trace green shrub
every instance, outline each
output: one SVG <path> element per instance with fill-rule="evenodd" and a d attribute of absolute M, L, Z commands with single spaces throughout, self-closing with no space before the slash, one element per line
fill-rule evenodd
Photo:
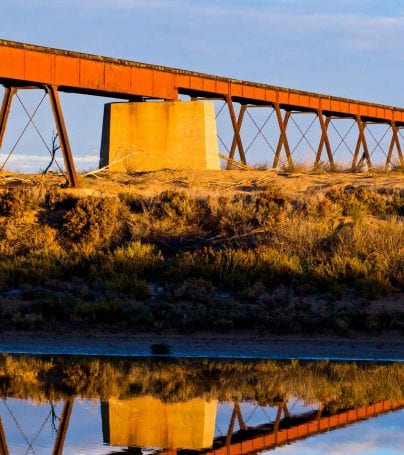
<path fill-rule="evenodd" d="M 132 276 L 128 274 L 122 274 L 118 275 L 115 275 L 105 282 L 105 286 L 107 290 L 111 290 L 120 293 L 128 294 L 133 296 L 137 299 L 142 300 L 150 297 L 150 290 L 147 282 L 143 280 L 139 280 Z"/>
<path fill-rule="evenodd" d="M 135 274 L 146 275 L 153 273 L 162 265 L 164 259 L 162 253 L 155 245 L 144 243 L 140 241 L 132 241 L 124 246 L 116 248 L 109 257 L 109 261 L 113 270 L 117 272 L 122 272 Z"/>

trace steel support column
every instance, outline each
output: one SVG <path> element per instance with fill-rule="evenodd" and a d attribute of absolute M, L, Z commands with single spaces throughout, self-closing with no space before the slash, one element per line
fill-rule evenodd
<path fill-rule="evenodd" d="M 65 400 L 60 421 L 55 441 L 52 453 L 52 455 L 62 455 L 63 451 L 64 444 L 69 424 L 74 402 L 74 397 L 69 397 Z"/>
<path fill-rule="evenodd" d="M 237 415 L 238 420 L 240 429 L 243 430 L 247 429 L 242 415 L 240 406 L 238 402 L 236 403 L 235 404 L 235 408 Z"/>
<path fill-rule="evenodd" d="M 241 138 L 240 131 L 240 130 L 236 116 L 233 103 L 231 96 L 225 96 L 226 103 L 227 103 L 232 124 L 234 132 L 234 138 L 237 144 L 238 152 L 239 150 L 240 159 L 243 164 L 247 164 L 246 161 L 245 154 Z"/>
<path fill-rule="evenodd" d="M 273 432 L 275 436 L 275 441 L 277 444 L 277 435 L 279 428 L 281 420 L 283 409 L 283 404 L 282 404 L 278 406 L 276 417 L 273 427 Z"/>
<path fill-rule="evenodd" d="M 362 121 L 361 117 L 357 114 L 356 121 L 358 126 L 359 134 L 357 143 L 352 163 L 352 170 L 356 170 L 360 166 L 361 166 L 365 158 L 368 166 L 368 170 L 372 168 L 372 164 L 366 139 L 365 132 L 366 123 Z M 361 158 L 358 163 L 358 158 L 361 144 L 363 148 L 363 154 Z"/>
<path fill-rule="evenodd" d="M 321 133 L 321 137 L 316 157 L 315 164 L 313 165 L 317 166 L 320 162 L 322 153 L 322 151 L 325 144 L 331 171 L 335 170 L 335 167 L 333 155 L 328 136 L 328 127 L 331 121 L 331 117 L 327 116 L 324 122 L 323 112 L 319 109 L 317 113 L 319 119 L 322 135 Z"/>
<path fill-rule="evenodd" d="M 287 124 L 291 115 L 289 111 L 286 112 L 283 120 L 282 115 L 279 103 L 275 103 L 274 106 L 279 126 L 280 131 L 280 135 L 277 148 L 274 159 L 273 166 L 271 167 L 275 168 L 278 166 L 281 152 L 283 145 L 284 147 L 289 167 L 293 165 L 291 153 L 286 133 Z"/>
<path fill-rule="evenodd" d="M 59 139 L 69 183 L 73 187 L 78 187 L 78 181 L 73 159 L 72 153 L 65 124 L 58 92 L 57 87 L 53 86 L 46 86 L 46 90 L 49 96 L 53 114 Z"/>
<path fill-rule="evenodd" d="M 247 107 L 246 105 L 241 105 L 241 106 L 237 122 L 237 129 L 240 135 L 240 133 L 242 124 Z M 236 134 L 235 136 L 234 134 L 230 150 L 229 157 L 230 160 L 233 160 L 237 144 Z M 231 163 L 229 160 L 227 164 L 227 169 L 231 169 Z"/>
<path fill-rule="evenodd" d="M 12 101 L 14 95 L 17 91 L 17 89 L 13 87 L 5 87 L 5 90 L 1 107 L 0 114 L 0 150 L 2 145 L 2 144 L 6 128 Z"/>
<path fill-rule="evenodd" d="M 235 401 L 228 429 L 226 436 L 226 440 L 225 442 L 226 446 L 229 446 L 231 442 L 232 435 L 233 435 L 236 418 L 238 419 L 240 429 L 245 430 L 246 426 L 243 419 L 239 403 Z"/>
<path fill-rule="evenodd" d="M 234 405 L 231 417 L 229 424 L 228 430 L 226 436 L 225 444 L 227 447 L 230 446 L 232 436 L 234 429 L 237 413 L 235 403 Z"/>
<path fill-rule="evenodd" d="M 6 439 L 4 430 L 1 417 L 0 418 L 0 455 L 9 455 L 10 452 L 9 451 L 7 441 Z"/>
<path fill-rule="evenodd" d="M 395 122 L 393 120 L 391 123 L 392 133 L 392 137 L 391 142 L 389 148 L 388 154 L 386 159 L 385 170 L 389 170 L 388 169 L 391 164 L 392 155 L 394 147 L 394 145 L 396 145 L 397 153 L 400 161 L 400 165 L 403 166 L 404 164 L 403 154 L 402 151 L 401 146 L 398 135 L 398 128 Z"/>

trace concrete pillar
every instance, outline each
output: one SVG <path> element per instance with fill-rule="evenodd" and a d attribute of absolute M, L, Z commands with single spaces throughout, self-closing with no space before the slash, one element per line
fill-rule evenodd
<path fill-rule="evenodd" d="M 200 398 L 195 398 L 185 402 L 173 403 L 164 403 L 158 399 L 151 396 L 143 396 L 125 400 L 111 399 L 101 402 L 101 408 L 104 442 L 113 445 L 149 447 L 159 447 L 167 449 L 175 449 L 179 448 L 193 450 L 212 447 L 213 442 L 218 400 L 206 401 Z"/>
<path fill-rule="evenodd" d="M 147 102 L 111 103 L 105 105 L 100 162 L 100 167 L 108 165 L 111 171 L 124 172 L 136 172 L 166 169 L 220 170 L 219 155 L 214 106 L 212 102 L 190 101 L 175 101 L 173 102 Z"/>

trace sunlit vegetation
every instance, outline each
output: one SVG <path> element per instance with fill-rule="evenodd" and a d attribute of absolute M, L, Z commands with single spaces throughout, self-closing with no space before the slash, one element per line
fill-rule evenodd
<path fill-rule="evenodd" d="M 298 397 L 308 403 L 322 402 L 328 410 L 344 409 L 370 404 L 385 400 L 402 400 L 404 396 L 404 364 L 385 364 L 323 361 L 319 362 L 254 360 L 163 359 L 138 360 L 76 357 L 71 358 L 52 356 L 47 357 L 15 356 L 2 354 L 0 358 L 0 392 L 3 397 L 29 398 L 41 401 L 49 399 L 59 399 L 67 395 L 79 395 L 89 398 L 100 397 L 104 399 L 115 397 L 123 399 L 143 395 L 152 395 L 164 401 L 175 402 L 200 397 L 224 401 L 241 400 L 251 400 L 263 405 L 274 405 L 293 397 Z"/>
<path fill-rule="evenodd" d="M 180 179 L 160 190 L 147 193 L 124 187 L 120 191 L 84 196 L 39 186 L 3 193 L 0 197 L 0 312 L 2 328 L 34 329 L 64 325 L 86 327 L 100 324 L 135 330 L 174 330 L 187 333 L 202 330 L 256 329 L 274 332 L 308 332 L 322 330 L 345 334 L 360 330 L 378 333 L 386 329 L 404 330 L 402 300 L 404 290 L 404 189 L 363 185 L 335 185 L 320 192 L 309 188 L 299 193 L 283 188 L 281 182 L 263 184 L 256 180 L 230 187 L 195 191 Z M 391 306 L 374 303 L 389 298 L 396 302 Z"/>

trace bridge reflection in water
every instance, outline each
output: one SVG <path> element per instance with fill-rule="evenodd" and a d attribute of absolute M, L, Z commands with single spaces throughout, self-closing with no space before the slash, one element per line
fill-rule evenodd
<path fill-rule="evenodd" d="M 370 440 L 393 453 L 401 454 L 404 441 L 402 430 L 404 411 L 404 366 L 400 363 L 370 363 L 317 361 L 313 362 L 225 359 L 149 359 L 11 355 L 3 354 L 0 359 L 0 455 L 17 454 L 54 454 L 157 453 L 161 455 L 239 455 L 272 449 L 299 440 L 307 439 L 289 448 L 296 453 L 302 445 L 338 443 L 338 454 L 342 442 L 358 440 L 368 446 Z M 330 433 L 320 438 L 309 438 L 324 432 Z M 366 420 L 370 421 L 354 426 L 349 425 Z M 317 453 L 328 452 L 328 446 Z M 371 418 L 388 414 L 375 420 Z"/>
<path fill-rule="evenodd" d="M 151 396 L 146 396 L 125 400 L 110 399 L 101 403 L 101 407 L 104 441 L 110 445 L 129 446 L 158 447 L 172 449 L 180 448 L 197 450 L 211 448 L 214 437 L 215 423 L 217 408 L 217 400 L 206 401 L 199 398 L 180 403 L 164 403 L 158 399 Z"/>
<path fill-rule="evenodd" d="M 140 449 L 146 447 L 163 455 L 171 455 L 188 452 L 217 455 L 239 455 L 271 449 L 301 439 L 339 428 L 393 411 L 404 408 L 404 400 L 392 401 L 383 401 L 366 406 L 329 413 L 321 405 L 307 406 L 297 399 L 279 403 L 275 406 L 261 406 L 248 402 L 225 403 L 232 410 L 226 418 L 222 415 L 218 422 L 218 411 L 221 404 L 216 400 L 206 400 L 198 397 L 184 402 L 166 403 L 149 395 L 123 400 L 113 398 L 101 401 L 101 421 L 104 444 L 111 446 L 127 447 L 127 453 L 142 453 Z M 3 405 L 0 412 L 0 455 L 8 455 L 14 452 L 9 449 L 7 438 L 7 428 L 3 427 L 2 417 L 11 417 L 26 441 L 25 453 L 43 453 L 34 449 L 36 440 L 50 418 L 55 417 L 53 424 L 56 431 L 53 440 L 53 448 L 48 447 L 53 455 L 63 454 L 66 437 L 72 421 L 72 413 L 75 397 L 66 397 L 58 417 L 55 412 L 55 406 L 52 402 L 42 403 L 42 406 L 35 405 L 36 409 L 49 406 L 50 410 L 44 422 L 35 424 L 40 429 L 30 440 L 23 431 L 24 422 L 17 419 L 13 414 L 12 407 L 14 399 L 3 400 Z M 250 417 L 259 408 L 263 410 L 264 422 L 249 423 Z"/>
<path fill-rule="evenodd" d="M 102 415 L 104 440 L 107 444 L 132 447 L 151 447 L 166 448 L 161 453 L 167 455 L 189 451 L 199 451 L 204 454 L 223 455 L 246 454 L 276 447 L 300 439 L 338 428 L 377 416 L 404 407 L 404 400 L 379 402 L 371 405 L 324 415 L 321 404 L 317 404 L 317 409 L 293 414 L 288 408 L 288 403 L 280 403 L 275 408 L 275 419 L 252 427 L 245 422 L 239 402 L 234 402 L 232 413 L 229 420 L 226 435 L 214 437 L 214 431 L 216 420 L 217 400 L 207 401 L 196 399 L 181 403 L 164 403 L 152 397 L 142 397 L 129 400 L 109 400 L 102 403 Z M 239 430 L 235 431 L 237 422 Z"/>

